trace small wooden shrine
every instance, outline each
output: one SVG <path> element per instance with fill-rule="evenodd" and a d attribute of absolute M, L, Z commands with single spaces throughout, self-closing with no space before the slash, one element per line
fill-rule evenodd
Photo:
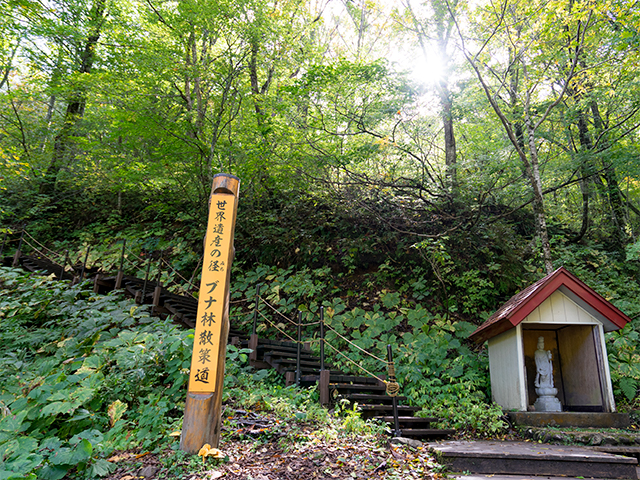
<path fill-rule="evenodd" d="M 564 412 L 615 412 L 615 407 L 605 343 L 605 333 L 623 328 L 631 319 L 568 271 L 561 267 L 514 296 L 480 326 L 469 338 L 479 343 L 488 341 L 492 395 L 494 401 L 506 410 L 525 411 L 535 411 L 537 382 L 536 353 L 540 339 L 544 338 L 544 347 L 550 354 L 557 397 Z"/>

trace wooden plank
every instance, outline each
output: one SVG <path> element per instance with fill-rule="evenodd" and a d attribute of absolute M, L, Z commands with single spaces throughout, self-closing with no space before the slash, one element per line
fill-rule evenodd
<path fill-rule="evenodd" d="M 554 445 L 523 442 L 480 441 L 476 442 L 460 441 L 450 441 L 448 442 L 430 443 L 429 447 L 437 452 L 442 462 L 449 466 L 452 471 L 468 471 L 473 473 L 516 474 L 548 476 L 566 475 L 614 479 L 637 479 L 636 467 L 637 459 L 598 452 L 585 448 L 562 445 Z"/>
<path fill-rule="evenodd" d="M 320 370 L 320 376 L 318 382 L 318 387 L 320 399 L 320 404 L 324 406 L 329 405 L 331 401 L 330 396 L 329 386 L 330 378 L 330 370 Z"/>

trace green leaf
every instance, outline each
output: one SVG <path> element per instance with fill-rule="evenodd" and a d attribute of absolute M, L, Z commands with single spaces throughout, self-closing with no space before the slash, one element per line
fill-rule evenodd
<path fill-rule="evenodd" d="M 92 445 L 88 440 L 83 439 L 73 448 L 64 447 L 58 450 L 49 460 L 53 465 L 77 465 L 85 462 L 90 459 L 92 451 Z"/>
<path fill-rule="evenodd" d="M 20 455 L 11 461 L 5 462 L 5 466 L 9 468 L 10 470 L 19 474 L 22 476 L 26 475 L 41 464 L 44 458 L 43 456 L 35 453 L 31 453 L 26 455 Z"/>
<path fill-rule="evenodd" d="M 29 411 L 23 410 L 14 415 L 8 415 L 0 420 L 0 431 L 14 432 L 18 432 L 28 412 Z"/>
<path fill-rule="evenodd" d="M 92 463 L 90 471 L 90 478 L 103 477 L 108 475 L 118 467 L 114 464 L 104 459 L 98 459 Z"/>
<path fill-rule="evenodd" d="M 63 478 L 67 473 L 72 466 L 56 465 L 47 465 L 41 469 L 38 473 L 38 478 L 44 480 L 59 480 Z"/>
<path fill-rule="evenodd" d="M 53 402 L 47 405 L 42 409 L 41 416 L 56 415 L 62 413 L 66 413 L 73 409 L 71 403 L 63 401 L 56 401 L 58 402 Z"/>
<path fill-rule="evenodd" d="M 624 377 L 620 380 L 619 385 L 621 390 L 629 402 L 630 402 L 635 398 L 637 390 L 637 383 L 635 379 L 627 377 Z"/>

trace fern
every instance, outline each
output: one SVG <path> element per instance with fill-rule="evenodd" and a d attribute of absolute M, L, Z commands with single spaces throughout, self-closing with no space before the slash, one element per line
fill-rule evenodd
<path fill-rule="evenodd" d="M 625 396 L 630 403 L 635 397 L 637 390 L 637 380 L 633 378 L 628 377 L 624 377 L 620 379 L 619 386 L 622 392 Z"/>

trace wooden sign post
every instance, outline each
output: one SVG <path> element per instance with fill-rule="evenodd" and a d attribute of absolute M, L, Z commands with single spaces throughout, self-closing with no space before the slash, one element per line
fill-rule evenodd
<path fill-rule="evenodd" d="M 237 177 L 226 174 L 219 174 L 214 177 L 210 201 L 208 223 L 204 246 L 204 257 L 189 383 L 180 446 L 181 450 L 194 454 L 205 444 L 218 448 L 221 424 L 221 409 L 227 339 L 229 330 L 229 285 L 231 265 L 234 253 L 233 242 L 239 186 L 240 182 Z"/>

